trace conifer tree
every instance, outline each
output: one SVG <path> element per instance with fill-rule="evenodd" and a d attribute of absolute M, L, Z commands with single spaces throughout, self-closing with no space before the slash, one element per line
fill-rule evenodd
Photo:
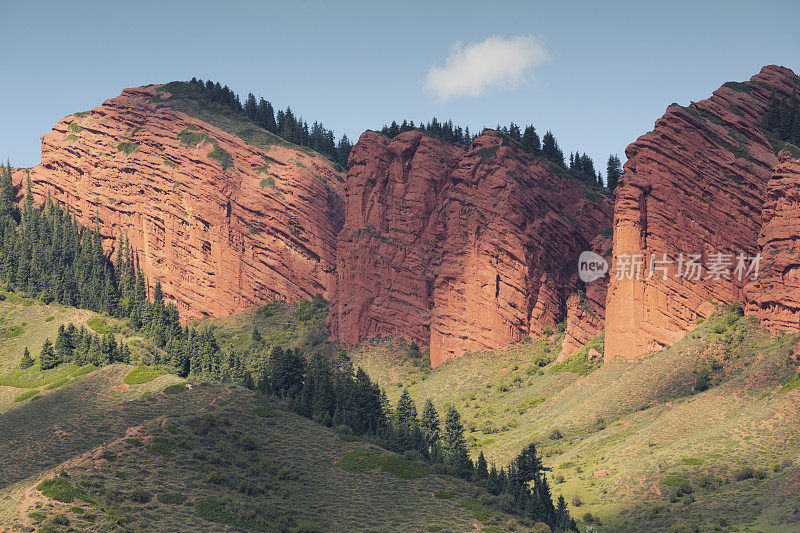
<path fill-rule="evenodd" d="M 472 463 L 467 452 L 464 436 L 464 429 L 458 412 L 451 404 L 448 408 L 445 418 L 443 431 L 441 440 L 442 452 L 445 463 L 453 467 L 460 476 L 469 479 L 472 471 Z"/>
<path fill-rule="evenodd" d="M 554 136 L 551 131 L 548 130 L 542 139 L 542 144 L 541 155 L 546 158 L 563 166 L 564 164 L 564 157 L 563 153 L 559 147 Z"/>
<path fill-rule="evenodd" d="M 408 389 L 404 389 L 398 401 L 395 413 L 396 419 L 398 426 L 406 430 L 410 429 L 417 426 L 417 411 L 413 400 L 407 390 Z"/>
<path fill-rule="evenodd" d="M 347 167 L 349 155 L 352 149 L 352 146 L 347 136 L 343 135 L 338 144 L 337 149 L 337 154 L 336 159 L 339 164 L 346 168 Z"/>
<path fill-rule="evenodd" d="M 302 355 L 298 350 L 288 349 L 284 351 L 280 346 L 275 346 L 270 353 L 269 367 L 269 376 L 270 390 L 275 394 L 281 396 L 285 395 L 293 397 L 300 393 L 302 389 L 305 372 L 305 360 Z"/>
<path fill-rule="evenodd" d="M 438 459 L 439 453 L 440 425 L 439 416 L 432 402 L 429 398 L 426 400 L 420 422 L 420 428 L 428 449 L 428 456 L 434 461 Z"/>
<path fill-rule="evenodd" d="M 62 361 L 58 359 L 52 343 L 50 339 L 46 339 L 43 344 L 39 357 L 41 370 L 46 370 L 58 366 Z"/>
<path fill-rule="evenodd" d="M 484 484 L 488 479 L 489 475 L 488 466 L 484 455 L 482 450 L 481 450 L 475 464 L 473 479 L 476 483 L 480 484 Z"/>
<path fill-rule="evenodd" d="M 13 214 L 15 208 L 14 201 L 15 193 L 12 180 L 10 165 L 0 166 L 0 217 L 7 217 Z"/>
<path fill-rule="evenodd" d="M 62 362 L 70 361 L 72 358 L 72 346 L 69 338 L 66 333 L 64 325 L 59 326 L 57 338 L 55 345 L 55 353 L 58 360 Z"/>
<path fill-rule="evenodd" d="M 608 190 L 613 192 L 617 185 L 622 173 L 622 168 L 620 160 L 617 155 L 610 155 L 608 159 L 607 165 L 606 182 Z"/>
<path fill-rule="evenodd" d="M 20 362 L 20 368 L 25 369 L 29 368 L 35 364 L 35 362 L 30 353 L 29 349 L 26 347 L 24 350 L 22 358 Z"/>
<path fill-rule="evenodd" d="M 249 93 L 244 105 L 244 114 L 253 120 L 257 120 L 257 116 L 258 106 L 255 97 L 252 93 Z"/>
<path fill-rule="evenodd" d="M 776 130 L 780 123 L 780 105 L 775 88 L 772 88 L 762 121 L 762 125 L 765 130 L 771 132 Z"/>

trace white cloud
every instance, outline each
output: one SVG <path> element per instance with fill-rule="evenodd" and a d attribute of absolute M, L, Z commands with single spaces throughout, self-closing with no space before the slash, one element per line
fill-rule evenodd
<path fill-rule="evenodd" d="M 507 39 L 498 36 L 490 37 L 481 42 L 464 45 L 460 42 L 455 43 L 443 67 L 433 66 L 426 75 L 424 88 L 443 101 L 462 96 L 477 97 L 492 89 L 512 89 L 518 87 L 526 78 L 532 69 L 549 61 L 549 56 L 541 40 L 530 34 Z"/>

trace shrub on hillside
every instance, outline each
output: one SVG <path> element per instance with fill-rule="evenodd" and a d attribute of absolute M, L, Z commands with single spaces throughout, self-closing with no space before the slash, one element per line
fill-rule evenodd
<path fill-rule="evenodd" d="M 148 503 L 152 498 L 152 494 L 140 487 L 136 487 L 130 494 L 129 499 L 132 501 L 139 503 Z"/>
<path fill-rule="evenodd" d="M 86 496 L 82 489 L 77 488 L 71 484 L 67 478 L 63 477 L 55 477 L 43 481 L 36 487 L 45 497 L 58 501 L 68 503 L 73 501 L 77 498 L 86 499 Z"/>
<path fill-rule="evenodd" d="M 691 521 L 687 521 L 680 524 L 675 525 L 670 529 L 670 533 L 699 533 L 700 529 L 697 524 Z"/>
<path fill-rule="evenodd" d="M 38 395 L 40 391 L 34 389 L 21 394 L 16 397 L 15 397 L 14 401 L 15 403 L 23 401 L 36 396 Z"/>
<path fill-rule="evenodd" d="M 695 392 L 702 392 L 710 388 L 711 384 L 711 369 L 707 365 L 702 364 L 695 374 L 695 383 L 694 388 Z"/>
<path fill-rule="evenodd" d="M 157 496 L 158 501 L 164 504 L 170 504 L 179 505 L 185 502 L 187 498 L 187 496 L 181 493 L 164 493 Z"/>
<path fill-rule="evenodd" d="M 741 481 L 755 478 L 762 479 L 766 476 L 765 472 L 756 470 L 751 466 L 743 466 L 736 470 L 733 476 L 736 481 Z"/>
<path fill-rule="evenodd" d="M 166 371 L 148 366 L 140 366 L 135 368 L 128 373 L 123 380 L 125 384 L 132 385 L 140 384 L 148 382 L 166 373 Z"/>
<path fill-rule="evenodd" d="M 546 524 L 542 522 L 536 522 L 533 527 L 533 533 L 551 533 L 551 528 Z"/>

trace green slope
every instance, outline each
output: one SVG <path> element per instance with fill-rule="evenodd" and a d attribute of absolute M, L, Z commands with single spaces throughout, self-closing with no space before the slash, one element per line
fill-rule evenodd
<path fill-rule="evenodd" d="M 88 312 L 11 298 L 2 303 L 6 324 L 29 323 L 13 347 L 3 345 L 6 368 L 0 379 L 16 386 L 0 385 L 16 394 L 32 391 L 38 394 L 21 402 L 8 401 L 0 415 L 0 524 L 17 529 L 39 527 L 41 531 L 136 531 L 206 531 L 230 528 L 252 531 L 527 531 L 532 524 L 519 524 L 516 518 L 495 509 L 497 499 L 462 480 L 434 472 L 428 465 L 404 458 L 349 436 L 342 435 L 272 404 L 266 398 L 239 387 L 190 381 L 131 365 L 116 364 L 99 368 L 64 364 L 43 373 L 35 366 L 22 372 L 17 366 L 24 346 L 35 349 L 45 337 L 54 337 L 59 324 L 72 321 L 112 329 L 125 338 L 126 324 Z M 329 349 L 324 332 L 325 304 L 307 302 L 290 306 L 277 304 L 210 323 L 217 329 L 221 344 L 235 350 L 247 344 L 255 323 L 267 342 L 313 349 Z M 144 349 L 136 357 L 147 357 Z"/>
<path fill-rule="evenodd" d="M 3 298 L 0 302 L 0 350 L 0 413 L 40 399 L 69 384 L 83 379 L 86 375 L 95 371 L 96 367 L 89 365 L 82 367 L 72 364 L 63 364 L 45 371 L 40 370 L 38 356 L 45 338 L 55 341 L 60 326 L 71 324 L 98 333 L 113 333 L 131 347 L 133 361 L 148 361 L 152 352 L 157 349 L 150 340 L 143 338 L 128 327 L 127 322 L 100 315 L 94 312 L 60 305 L 56 303 L 47 305 L 35 300 L 21 297 L 14 293 L 0 292 Z M 20 369 L 19 364 L 26 347 L 37 362 L 29 369 Z"/>
<path fill-rule="evenodd" d="M 462 480 L 429 472 L 428 468 L 357 440 L 339 437 L 335 432 L 276 406 L 269 406 L 247 389 L 209 384 L 176 385 L 138 400 L 122 401 L 140 390 L 121 383 L 129 367 L 117 365 L 100 370 L 85 379 L 82 389 L 66 388 L 51 396 L 0 416 L 0 468 L 0 522 L 13 526 L 43 525 L 45 530 L 106 531 L 110 529 L 160 531 L 198 531 L 221 530 L 227 525 L 248 531 L 424 531 L 513 530 L 526 531 L 513 517 L 489 510 L 475 498 L 475 488 Z M 363 458 L 374 455 L 389 458 L 371 463 Z"/>
<path fill-rule="evenodd" d="M 159 107 L 168 107 L 208 123 L 242 139 L 248 144 L 267 152 L 273 146 L 279 146 L 300 151 L 312 156 L 326 157 L 309 148 L 292 143 L 256 125 L 245 116 L 235 113 L 218 103 L 204 101 L 188 82 L 174 81 L 162 85 L 158 90 L 165 95 L 152 101 Z"/>
<path fill-rule="evenodd" d="M 800 412 L 797 362 L 790 356 L 799 336 L 773 336 L 731 309 L 721 310 L 673 346 L 633 362 L 617 361 L 594 368 L 578 355 L 564 365 L 550 362 L 560 347 L 560 337 L 537 339 L 495 352 L 469 354 L 431 370 L 411 347 L 395 338 L 365 342 L 349 351 L 354 361 L 382 383 L 394 402 L 405 386 L 419 406 L 430 397 L 440 410 L 450 402 L 462 412 L 472 453 L 482 450 L 489 460 L 505 466 L 529 441 L 535 441 L 549 468 L 554 495 L 564 493 L 582 527 L 597 527 L 601 531 L 660 531 L 686 524 L 711 530 L 784 531 L 800 527 L 795 495 L 800 488 L 800 433 L 796 430 Z M 250 433 L 255 396 L 242 389 L 203 384 L 181 395 L 157 394 L 138 399 L 144 393 L 182 380 L 170 375 L 137 386 L 122 382 L 133 367 L 116 365 L 96 370 L 56 390 L 42 391 L 40 399 L 14 403 L 0 421 L 0 455 L 4 456 L 2 490 L 16 501 L 52 466 L 120 437 L 131 426 L 154 424 L 152 434 L 170 438 L 163 417 L 176 421 L 182 428 L 176 435 L 190 434 L 190 418 L 205 410 L 219 394 L 234 395 L 225 411 L 242 433 Z M 252 433 L 261 435 L 277 458 L 293 454 L 279 442 L 298 446 L 291 468 L 320 459 L 327 468 L 309 474 L 337 487 L 334 493 L 351 494 L 337 484 L 343 475 L 364 491 L 385 490 L 380 483 L 401 483 L 379 468 L 360 474 L 339 471 L 335 462 L 360 444 L 343 441 L 325 428 L 284 411 L 280 417 L 260 419 Z M 237 351 L 247 347 L 255 324 L 266 343 L 301 347 L 308 351 L 336 349 L 325 340 L 324 307 L 305 302 L 304 306 L 276 304 L 201 324 L 214 326 L 221 345 Z M 368 528 L 368 519 L 354 508 L 392 508 L 388 501 L 352 498 L 295 487 L 298 494 L 308 490 L 324 503 L 300 498 L 301 505 L 276 505 L 284 524 L 312 523 L 318 527 Z M 455 507 L 432 508 L 421 493 L 437 492 L 434 480 L 459 484 L 456 480 L 430 475 L 408 481 L 410 494 L 396 495 L 424 508 L 409 523 L 390 513 L 391 519 L 415 528 L 464 519 L 438 513 L 464 511 L 451 499 L 446 500 Z M 7 323 L 40 321 L 55 312 L 38 304 L 5 303 Z M 208 498 L 230 493 L 200 490 L 211 482 L 195 479 L 155 486 L 150 492 L 179 491 L 182 483 Z M 135 510 L 128 518 L 134 523 L 157 518 L 131 503 L 121 505 Z M 25 331 L 35 345 L 55 319 Z M 198 528 L 195 498 L 180 517 Z M 211 449 L 184 459 L 204 468 Z M 286 423 L 293 429 L 274 437 L 259 432 Z M 184 475 L 154 464 L 145 468 L 180 477 Z M 29 437 L 36 443 L 36 454 L 18 445 Z M 238 513 L 253 502 L 237 493 Z M 150 487 L 136 472 L 124 474 Z M 332 517 L 333 522 L 313 521 L 318 516 Z M 116 468 L 101 474 L 110 480 Z M 83 527 L 80 517 L 68 518 Z M 19 357 L 7 355 L 7 365 Z M 90 468 L 105 468 L 101 460 Z M 336 481 L 323 476 L 336 472 Z M 338 512 L 336 501 L 346 502 Z"/>
<path fill-rule="evenodd" d="M 473 452 L 483 450 L 489 460 L 505 464 L 527 443 L 534 440 L 553 470 L 554 492 L 566 495 L 576 517 L 589 513 L 583 525 L 596 525 L 599 516 L 602 530 L 663 530 L 687 521 L 707 528 L 735 526 L 744 530 L 783 530 L 800 527 L 800 518 L 793 499 L 800 482 L 800 432 L 796 431 L 800 412 L 800 392 L 793 387 L 798 365 L 791 355 L 797 335 L 773 336 L 731 310 L 722 310 L 671 347 L 634 362 L 609 362 L 585 376 L 562 370 L 585 367 L 585 363 L 539 366 L 560 348 L 544 338 L 491 353 L 472 354 L 446 363 L 428 373 L 417 371 L 416 365 L 401 356 L 386 359 L 387 341 L 355 349 L 355 360 L 386 386 L 394 400 L 405 384 L 418 405 L 430 397 L 439 408 L 450 402 L 459 409 L 468 428 Z M 702 390 L 701 374 L 709 376 L 710 388 Z M 394 361 L 393 369 L 380 364 Z"/>

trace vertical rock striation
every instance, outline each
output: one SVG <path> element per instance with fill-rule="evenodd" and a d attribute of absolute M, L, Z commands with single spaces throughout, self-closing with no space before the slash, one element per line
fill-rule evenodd
<path fill-rule="evenodd" d="M 345 225 L 337 243 L 338 287 L 330 323 L 335 336 L 348 343 L 373 335 L 399 335 L 429 348 L 433 366 L 467 351 L 500 347 L 564 320 L 567 297 L 581 287 L 576 275 L 576 258 L 610 222 L 610 201 L 587 185 L 561 175 L 559 168 L 544 160 L 531 157 L 498 134 L 487 129 L 469 148 L 447 144 L 417 132 L 407 132 L 392 139 L 367 131 L 352 150 L 347 181 Z"/>
<path fill-rule="evenodd" d="M 262 150 L 206 122 L 158 104 L 166 95 L 155 86 L 124 90 L 121 95 L 88 112 L 64 117 L 42 140 L 42 163 L 30 171 L 31 189 L 37 203 L 49 197 L 68 206 L 73 215 L 84 225 L 98 225 L 104 245 L 113 259 L 120 236 L 126 236 L 138 262 L 151 284 L 160 279 L 166 297 L 176 302 L 183 318 L 222 316 L 251 305 L 277 299 L 294 300 L 321 294 L 329 297 L 335 281 L 335 239 L 343 223 L 342 178 L 327 159 L 284 142 Z M 14 173 L 16 184 L 25 189 L 26 171 Z"/>
<path fill-rule="evenodd" d="M 800 332 L 800 158 L 785 150 L 779 154 L 780 163 L 775 167 L 767 188 L 767 197 L 762 216 L 762 228 L 758 243 L 762 257 L 761 269 L 758 280 L 746 287 L 747 302 L 746 313 L 762 320 L 762 324 L 774 331 Z"/>
<path fill-rule="evenodd" d="M 608 284 L 607 276 L 585 284 L 585 289 L 571 295 L 567 300 L 566 321 L 562 349 L 557 358 L 558 362 L 565 359 L 593 339 L 604 329 L 605 321 L 605 308 Z M 601 234 L 594 239 L 591 244 L 591 250 L 611 262 L 612 238 Z"/>
<path fill-rule="evenodd" d="M 615 195 L 613 262 L 619 267 L 621 258 L 643 254 L 646 261 L 652 253 L 660 260 L 665 255 L 676 261 L 680 254 L 698 254 L 706 266 L 714 253 L 753 256 L 758 250 L 757 241 L 761 226 L 761 216 L 772 168 L 778 162 L 773 147 L 761 129 L 762 118 L 772 90 L 785 97 L 797 88 L 800 81 L 791 71 L 782 67 L 768 66 L 746 83 L 726 83 L 708 99 L 683 107 L 673 103 L 652 130 L 627 147 L 625 171 Z M 609 287 L 606 312 L 606 357 L 635 358 L 676 341 L 701 317 L 710 315 L 714 302 L 742 301 L 746 280 L 706 279 L 710 273 L 704 269 L 699 280 L 677 278 L 673 268 L 665 280 L 660 276 L 619 279 L 613 275 Z"/>

